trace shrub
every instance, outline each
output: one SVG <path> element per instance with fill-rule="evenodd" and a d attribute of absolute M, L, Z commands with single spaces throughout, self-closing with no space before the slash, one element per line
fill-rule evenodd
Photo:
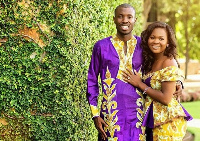
<path fill-rule="evenodd" d="M 123 1 L 121 0 L 112 1 L 102 0 L 61 0 L 57 1 L 43 0 L 5 0 L 1 1 L 0 18 L 0 54 L 0 69 L 1 73 L 0 78 L 0 109 L 1 113 L 0 126 L 0 140 L 42 140 L 46 141 L 65 140 L 95 140 L 97 132 L 90 117 L 90 110 L 85 96 L 86 90 L 86 85 L 87 71 L 93 46 L 96 41 L 100 39 L 111 35 L 115 33 L 115 28 L 112 19 L 114 8 Z M 138 18 L 135 28 L 135 34 L 140 35 L 141 29 L 140 24 L 141 14 L 137 14 Z M 141 13 L 142 6 L 142 1 L 131 2 L 135 7 L 138 13 Z"/>

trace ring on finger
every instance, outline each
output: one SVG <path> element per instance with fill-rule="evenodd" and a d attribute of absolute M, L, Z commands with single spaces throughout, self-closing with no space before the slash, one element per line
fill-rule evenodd
<path fill-rule="evenodd" d="M 127 79 L 130 80 L 130 76 L 128 76 Z"/>

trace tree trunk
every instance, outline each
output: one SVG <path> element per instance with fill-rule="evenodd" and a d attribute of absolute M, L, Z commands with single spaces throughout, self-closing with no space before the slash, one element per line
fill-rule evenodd
<path fill-rule="evenodd" d="M 188 65 L 190 57 L 189 56 L 189 49 L 190 51 L 189 47 L 189 43 L 188 30 L 188 25 L 189 11 L 189 5 L 190 1 L 188 0 L 187 0 L 186 11 L 186 15 L 185 28 L 185 32 L 186 46 L 186 54 L 185 52 L 186 57 L 185 66 L 185 79 L 187 79 L 188 69 Z"/>
<path fill-rule="evenodd" d="M 143 29 L 146 29 L 148 16 L 152 5 L 152 0 L 144 0 L 143 7 L 144 8 L 143 13 L 143 17 L 144 21 L 143 25 Z"/>

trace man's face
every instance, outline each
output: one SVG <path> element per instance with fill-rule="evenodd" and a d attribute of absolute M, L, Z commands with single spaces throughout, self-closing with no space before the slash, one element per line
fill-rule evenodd
<path fill-rule="evenodd" d="M 128 8 L 120 7 L 116 9 L 115 17 L 113 18 L 114 22 L 116 25 L 117 33 L 119 36 L 130 35 L 132 34 L 133 27 L 136 20 L 135 17 L 135 12 L 133 8 Z"/>

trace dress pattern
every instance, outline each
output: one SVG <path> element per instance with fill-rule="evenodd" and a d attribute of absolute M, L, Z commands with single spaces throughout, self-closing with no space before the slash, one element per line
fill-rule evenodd
<path fill-rule="evenodd" d="M 182 140 L 185 134 L 186 130 L 186 120 L 191 120 L 192 118 L 189 114 L 182 106 L 177 100 L 174 96 L 168 105 L 169 106 L 166 106 L 154 100 L 148 96 L 147 96 L 145 100 L 145 114 L 144 118 L 143 125 L 153 129 L 153 140 L 164 141 L 177 141 Z M 151 86 L 152 88 L 157 90 L 161 90 L 161 83 L 165 81 L 172 81 L 183 80 L 183 74 L 180 69 L 174 66 L 170 66 L 168 67 L 167 67 L 157 71 L 143 76 L 143 79 L 147 85 Z M 153 121 L 153 125 L 149 125 L 150 122 L 147 117 L 152 117 Z M 153 110 L 153 114 L 151 114 L 152 112 Z"/>

